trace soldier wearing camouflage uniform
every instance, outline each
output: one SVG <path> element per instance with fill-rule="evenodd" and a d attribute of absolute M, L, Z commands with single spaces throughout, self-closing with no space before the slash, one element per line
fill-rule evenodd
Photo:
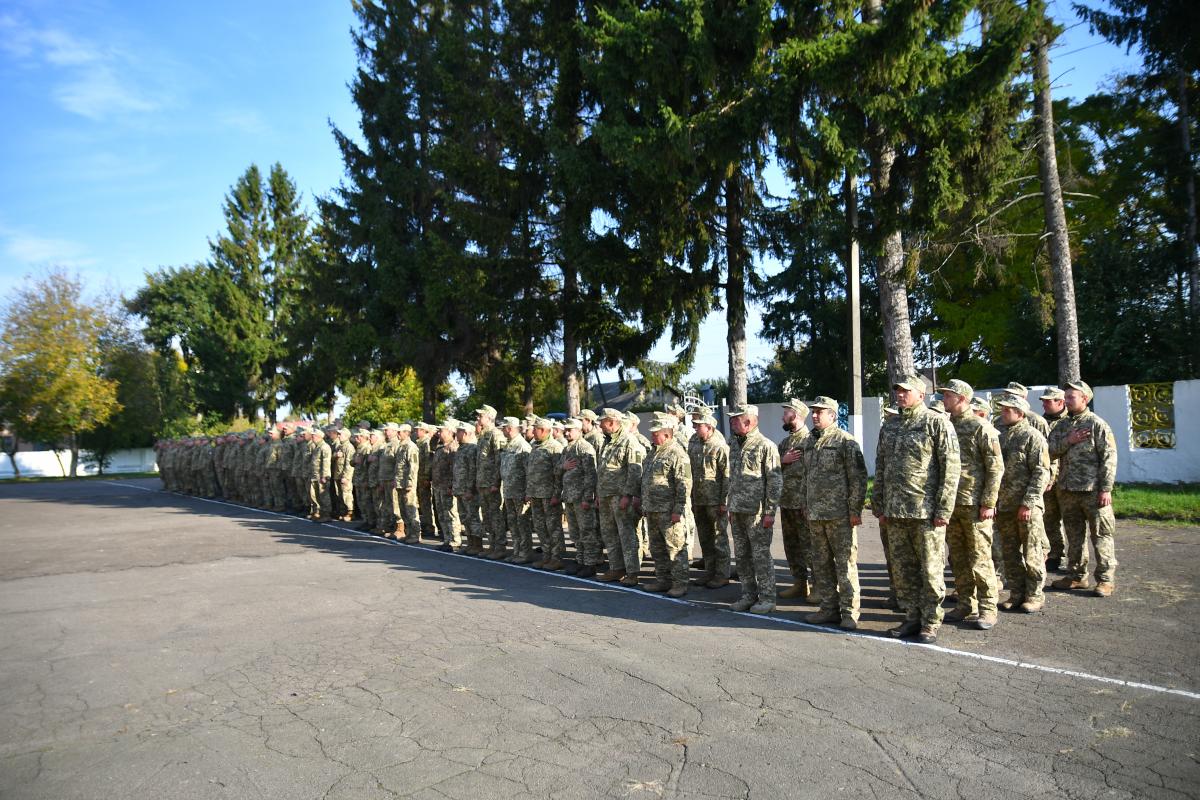
<path fill-rule="evenodd" d="M 1087 407 L 1093 396 L 1092 388 L 1082 381 L 1074 381 L 1065 385 L 1065 403 L 1068 416 L 1054 427 L 1049 456 L 1059 461 L 1058 497 L 1068 544 L 1067 576 L 1053 583 L 1054 588 L 1064 590 L 1088 588 L 1089 534 L 1096 556 L 1094 595 L 1102 597 L 1110 596 L 1115 589 L 1115 573 L 1118 563 L 1115 554 L 1115 518 L 1112 506 L 1112 494 L 1117 468 L 1117 454 L 1114 436 L 1109 425 Z"/>
<path fill-rule="evenodd" d="M 350 430 L 338 427 L 334 432 L 334 440 L 331 445 L 332 461 L 331 492 L 334 516 L 343 521 L 349 521 L 353 518 L 354 502 L 354 458 L 356 449 L 350 442 Z"/>
<path fill-rule="evenodd" d="M 369 443 L 366 458 L 366 481 L 367 497 L 362 509 L 365 521 L 362 529 L 372 533 L 377 533 L 383 529 L 384 523 L 380 516 L 381 512 L 381 489 L 380 454 L 384 444 L 383 440 L 384 434 L 382 430 L 372 429 L 369 435 Z"/>
<path fill-rule="evenodd" d="M 481 530 L 486 539 L 486 554 L 493 555 L 505 549 L 505 525 L 502 511 L 500 487 L 501 483 L 500 464 L 501 453 L 507 444 L 507 439 L 495 425 L 497 410 L 486 404 L 476 410 L 475 430 L 477 435 L 478 461 L 476 472 L 476 490 L 482 518 Z"/>
<path fill-rule="evenodd" d="M 418 470 L 417 496 L 420 525 L 419 537 L 436 538 L 435 533 L 431 476 L 432 455 L 436 438 L 437 427 L 429 423 L 421 422 L 415 428 L 413 432 L 419 455 Z"/>
<path fill-rule="evenodd" d="M 1048 545 L 1042 522 L 1044 488 L 1049 479 L 1050 465 L 1046 439 L 1026 420 L 1031 414 L 1027 401 L 1018 395 L 1005 394 L 999 401 L 1005 430 L 999 438 L 1004 460 L 1004 472 L 999 492 L 997 522 L 1010 593 L 1009 598 L 999 606 L 1006 611 L 1016 610 L 1031 613 L 1041 610 L 1044 604 L 1045 554 Z"/>
<path fill-rule="evenodd" d="M 961 468 L 954 511 L 947 527 L 947 542 L 951 567 L 955 577 L 957 607 L 945 617 L 951 621 L 963 621 L 980 630 L 988 630 L 995 625 L 998 599 L 996 576 L 993 564 L 993 521 L 995 517 L 997 496 L 1004 467 L 998 436 L 994 428 L 971 411 L 970 402 L 974 395 L 973 388 L 964 381 L 955 379 L 941 389 L 958 440 Z"/>
<path fill-rule="evenodd" d="M 483 551 L 483 539 L 479 503 L 476 486 L 476 474 L 478 466 L 478 445 L 476 441 L 474 424 L 460 421 L 456 435 L 458 449 L 454 462 L 454 493 L 457 501 L 458 513 L 466 535 L 467 543 L 459 552 L 470 555 L 480 555 Z"/>
<path fill-rule="evenodd" d="M 639 492 L 633 497 L 633 505 L 647 521 L 648 543 L 653 558 L 656 581 L 645 588 L 652 592 L 666 592 L 672 597 L 682 597 L 688 590 L 688 558 L 685 513 L 691 490 L 691 471 L 688 457 L 681 444 L 674 441 L 677 422 L 673 417 L 655 419 L 650 427 L 653 448 L 642 464 Z"/>
<path fill-rule="evenodd" d="M 809 595 L 809 575 L 811 544 L 809 529 L 805 516 L 804 502 L 805 464 L 802 454 L 809 432 L 804 423 L 809 414 L 809 407 L 794 397 L 783 405 L 782 428 L 789 433 L 778 445 L 782 468 L 783 486 L 780 500 L 782 536 L 786 560 L 793 579 L 793 586 L 779 593 L 780 598 L 805 600 Z"/>
<path fill-rule="evenodd" d="M 353 508 L 357 510 L 357 515 L 361 522 L 356 530 L 366 530 L 368 526 L 368 496 L 367 479 L 368 469 L 367 458 L 370 447 L 369 440 L 369 431 L 357 428 L 351 432 L 350 438 L 354 451 L 351 461 L 352 473 L 352 483 L 354 495 L 354 504 Z"/>
<path fill-rule="evenodd" d="M 837 426 L 838 403 L 830 397 L 820 395 L 810 404 L 814 429 L 801 445 L 804 466 L 801 502 L 807 519 L 811 541 L 813 574 L 821 609 L 805 619 L 814 624 L 838 623 L 845 630 L 856 630 L 860 611 L 860 590 L 857 566 L 857 531 L 866 497 L 867 473 L 861 448 L 852 435 Z"/>
<path fill-rule="evenodd" d="M 705 410 L 700 417 L 693 420 L 695 431 L 687 446 L 692 478 L 691 501 L 702 557 L 704 573 L 697 583 L 712 589 L 721 588 L 729 583 L 731 567 L 728 521 L 723 509 L 728 495 L 729 463 L 729 447 L 717 426 L 717 420 Z"/>
<path fill-rule="evenodd" d="M 292 481 L 298 496 L 301 500 L 302 513 L 310 513 L 310 467 L 313 451 L 316 446 L 314 440 L 309 434 L 311 427 L 307 425 L 299 429 L 302 433 L 297 437 L 296 454 L 292 467 Z"/>
<path fill-rule="evenodd" d="M 892 610 L 900 610 L 896 587 L 898 583 L 895 569 L 891 557 L 886 520 L 875 513 L 879 530 L 881 543 L 883 547 L 884 557 L 889 580 L 888 585 L 887 607 Z M 891 438 L 899 428 L 899 410 L 894 406 L 885 406 L 882 411 L 882 420 L 877 449 L 888 447 Z M 990 406 L 987 414 L 990 419 Z M 872 507 L 874 511 L 874 501 Z"/>
<path fill-rule="evenodd" d="M 872 498 L 873 513 L 887 523 L 889 544 L 898 581 L 897 592 L 906 621 L 889 632 L 896 637 L 916 636 L 921 643 L 935 643 L 943 615 L 941 604 L 945 596 L 944 571 L 945 528 L 953 512 L 959 479 L 960 465 L 957 438 L 948 418 L 929 410 L 924 404 L 925 384 L 919 375 L 901 377 L 893 386 L 900 412 L 897 429 L 885 440 L 882 436 L 876 458 L 876 475 Z"/>
<path fill-rule="evenodd" d="M 410 544 L 418 544 L 420 539 L 420 527 L 417 494 L 420 455 L 417 445 L 411 441 L 411 425 L 401 424 L 399 428 L 394 460 L 395 466 L 392 478 L 400 520 L 396 527 L 397 535 L 403 532 L 403 542 Z"/>
<path fill-rule="evenodd" d="M 431 485 L 434 502 L 434 510 L 438 517 L 438 527 L 443 543 L 438 549 L 449 552 L 460 546 L 462 530 L 453 494 L 455 465 L 458 448 L 456 434 L 459 424 L 458 420 L 448 419 L 440 424 L 438 434 L 441 445 L 432 453 L 431 468 Z"/>
<path fill-rule="evenodd" d="M 551 435 L 553 421 L 540 417 L 534 424 L 534 444 L 527 458 L 526 467 L 526 499 L 532 508 L 532 527 L 542 549 L 542 559 L 534 562 L 532 567 L 552 571 L 564 570 L 565 565 L 562 560 L 565 548 L 562 526 L 561 491 L 559 465 L 559 458 L 564 446 Z"/>
<path fill-rule="evenodd" d="M 532 530 L 529 517 L 525 514 L 526 506 L 526 464 L 531 447 L 522 434 L 520 420 L 514 417 L 503 417 L 502 430 L 508 441 L 501 455 L 501 475 L 502 509 L 505 515 L 506 527 L 512 539 L 512 554 L 504 559 L 512 563 L 525 564 L 533 562 Z"/>
<path fill-rule="evenodd" d="M 325 441 L 325 432 L 316 425 L 307 430 L 311 444 L 307 469 L 307 475 L 309 483 L 309 518 L 318 522 L 329 522 L 331 509 L 329 491 L 329 484 L 331 473 L 331 449 Z"/>
<path fill-rule="evenodd" d="M 606 437 L 605 444 L 597 459 L 597 495 L 601 532 L 609 560 L 609 570 L 598 577 L 601 582 L 621 581 L 622 585 L 637 586 L 641 559 L 636 517 L 630 507 L 631 498 L 639 489 L 645 452 L 636 439 L 627 431 L 624 415 L 616 409 L 604 408 L 599 418 L 599 424 Z"/>
<path fill-rule="evenodd" d="M 768 614 L 776 607 L 776 592 L 773 557 L 771 551 L 774 524 L 782 489 L 782 476 L 778 450 L 758 429 L 758 410 L 755 405 L 732 408 L 729 414 L 731 430 L 734 436 L 729 455 L 729 494 L 727 505 L 742 591 L 741 598 L 732 605 L 734 610 Z"/>
<path fill-rule="evenodd" d="M 581 422 L 583 438 L 591 444 L 597 455 L 601 452 L 605 443 L 605 437 L 598 425 L 598 416 L 592 409 L 584 409 L 579 413 L 579 418 Z"/>
<path fill-rule="evenodd" d="M 376 488 L 376 512 L 378 519 L 377 533 L 386 538 L 398 538 L 397 532 L 400 519 L 396 490 L 395 478 L 397 454 L 399 443 L 399 423 L 389 422 L 382 426 L 384 442 L 376 451 L 378 463 L 378 484 Z"/>
<path fill-rule="evenodd" d="M 1050 477 L 1043 499 L 1045 509 L 1043 519 L 1049 543 L 1049 551 L 1046 563 L 1047 572 L 1061 572 L 1066 549 L 1066 541 L 1062 523 L 1062 518 L 1057 496 L 1057 483 L 1060 461 L 1052 458 Z M 1040 399 L 1043 409 L 1043 417 L 1049 425 L 1049 431 L 1046 435 L 1048 443 L 1055 426 L 1067 416 L 1065 408 L 1065 394 L 1060 387 L 1051 387 L 1043 391 Z"/>
<path fill-rule="evenodd" d="M 569 532 L 576 550 L 576 566 L 564 568 L 568 574 L 577 574 L 583 577 L 593 577 L 596 573 L 596 567 L 601 565 L 601 543 L 595 511 L 596 499 L 596 452 L 592 446 L 583 436 L 581 419 L 575 418 L 565 422 L 564 431 L 567 442 L 560 456 L 561 470 L 561 498 Z"/>

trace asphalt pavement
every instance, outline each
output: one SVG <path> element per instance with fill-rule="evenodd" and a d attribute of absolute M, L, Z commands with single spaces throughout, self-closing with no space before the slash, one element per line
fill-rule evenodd
<path fill-rule="evenodd" d="M 683 601 L 368 537 L 348 530 L 162 492 L 158 480 L 112 480 L 0 485 L 0 798 L 314 798 L 683 797 L 711 798 L 948 797 L 1176 798 L 1200 796 L 1200 607 L 1194 577 L 1200 565 L 1200 529 L 1118 525 L 1118 593 L 1110 599 L 1052 592 L 1043 615 L 1005 615 L 990 633 L 944 626 L 935 647 L 898 643 L 880 634 L 898 618 L 884 607 L 886 584 L 876 529 L 869 520 L 860 531 L 864 626 L 854 635 L 802 623 L 811 606 L 788 604 L 766 619 L 727 610 L 738 589 L 693 589 Z"/>

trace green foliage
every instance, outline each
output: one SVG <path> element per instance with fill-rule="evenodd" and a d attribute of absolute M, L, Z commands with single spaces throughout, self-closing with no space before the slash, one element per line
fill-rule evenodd
<path fill-rule="evenodd" d="M 451 404 L 450 413 L 459 419 L 474 420 L 474 410 L 486 403 L 496 408 L 499 416 L 513 416 L 522 417 L 529 413 L 544 413 L 554 411 L 566 412 L 566 399 L 562 380 L 562 364 L 537 361 L 524 374 L 520 380 L 508 381 L 503 369 L 494 369 L 472 381 L 468 393 Z"/>
<path fill-rule="evenodd" d="M 84 301 L 81 282 L 62 271 L 52 271 L 39 281 L 27 281 L 26 285 L 16 290 L 4 309 L 0 331 L 0 414 L 24 440 L 51 443 L 71 442 L 73 446 L 78 435 L 95 429 L 120 410 L 116 381 L 104 376 L 101 342 L 109 320 L 103 306 Z M 76 465 L 72 460 L 72 475 Z"/>
<path fill-rule="evenodd" d="M 343 415 L 345 422 L 350 425 L 355 425 L 361 420 L 366 420 L 377 426 L 390 422 L 422 421 L 423 416 L 424 388 L 413 370 L 406 369 L 398 373 L 388 373 L 378 374 L 368 381 L 360 383 L 354 382 L 347 385 L 347 391 L 350 401 Z M 440 401 L 434 410 L 435 418 L 444 413 L 444 405 Z M 443 398 L 449 395 L 449 386 L 442 386 L 438 396 Z"/>

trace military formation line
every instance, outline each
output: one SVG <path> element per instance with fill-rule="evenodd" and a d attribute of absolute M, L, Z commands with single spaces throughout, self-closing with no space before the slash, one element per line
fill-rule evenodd
<path fill-rule="evenodd" d="M 806 621 L 855 630 L 861 613 L 856 534 L 867 499 L 868 477 L 859 443 L 837 425 L 838 402 L 824 395 L 812 401 L 788 400 L 780 421 L 788 436 L 776 446 L 761 432 L 758 407 L 749 405 L 728 410 L 732 441 L 727 442 L 709 408 L 688 413 L 679 406 L 654 414 L 647 438 L 638 431 L 638 417 L 609 408 L 560 422 L 541 417 L 501 417 L 487 404 L 475 411 L 475 421 L 318 427 L 305 421 L 279 423 L 266 431 L 162 441 L 155 446 L 166 489 L 304 516 L 317 522 L 361 520 L 360 530 L 414 544 L 433 538 L 439 548 L 683 597 L 693 584 L 715 590 L 730 584 L 735 565 L 742 593 L 731 608 L 761 614 L 775 611 L 777 598 L 804 600 L 819 607 Z M 879 437 L 871 508 L 879 523 L 889 577 L 889 606 L 904 616 L 890 634 L 932 644 L 944 619 L 985 631 L 997 624 L 999 610 L 1034 614 L 1044 607 L 1047 572 L 1066 572 L 1049 587 L 1109 597 L 1116 588 L 1112 497 L 1117 451 L 1110 426 L 1088 409 L 1093 391 L 1082 381 L 1047 390 L 1040 397 L 1044 415 L 1031 411 L 1026 387 L 1012 382 L 998 399 L 999 415 L 963 381 L 951 380 L 928 405 L 925 379 L 913 374 L 897 380 Z M 792 586 L 778 593 L 771 546 L 778 515 Z M 954 577 L 954 609 L 944 614 L 946 551 Z M 698 540 L 702 559 L 689 565 L 690 545 Z M 653 577 L 643 584 L 642 563 L 653 562 Z M 690 565 L 703 571 L 690 581 Z"/>

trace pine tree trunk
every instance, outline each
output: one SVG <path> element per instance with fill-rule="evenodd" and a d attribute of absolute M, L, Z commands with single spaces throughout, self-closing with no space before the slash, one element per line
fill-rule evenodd
<path fill-rule="evenodd" d="M 1197 239 L 1197 214 L 1194 170 L 1192 164 L 1190 133 L 1190 116 L 1188 95 L 1189 74 L 1188 70 L 1180 69 L 1177 74 L 1177 102 L 1182 161 L 1185 169 L 1186 225 L 1185 242 L 1188 267 L 1190 325 L 1186 328 L 1190 331 L 1192 345 L 1190 354 L 1192 375 L 1196 374 L 1200 361 L 1196 351 L 1200 344 L 1196 335 L 1200 327 L 1200 252 Z"/>
<path fill-rule="evenodd" d="M 726 210 L 726 244 L 727 278 L 725 293 L 728 329 L 727 337 L 728 351 L 728 402 L 731 407 L 745 405 L 747 400 L 746 283 L 746 255 L 741 200 L 741 172 L 736 172 L 725 180 Z"/>
<path fill-rule="evenodd" d="M 577 416 L 581 408 L 581 393 L 578 363 L 578 346 L 575 321 L 573 312 L 578 301 L 578 279 L 575 270 L 569 267 L 564 267 L 563 340 L 563 376 L 566 405 L 566 413 L 570 416 Z"/>
<path fill-rule="evenodd" d="M 422 384 L 422 408 L 423 420 L 432 424 L 436 423 L 437 397 L 437 388 L 439 381 L 425 379 Z"/>
<path fill-rule="evenodd" d="M 1062 192 L 1057 163 L 1051 89 L 1049 75 L 1048 41 L 1043 33 L 1034 46 L 1034 92 L 1039 141 L 1038 150 L 1045 224 L 1048 235 L 1048 245 L 1055 302 L 1055 320 L 1057 332 L 1059 382 L 1063 384 L 1080 379 L 1079 337 L 1071 258 Z"/>
<path fill-rule="evenodd" d="M 882 236 L 883 250 L 877 271 L 877 283 L 880 296 L 880 308 L 889 384 L 895 382 L 899 376 L 914 373 L 915 369 L 906 282 L 902 233 L 898 230 L 886 231 Z M 872 181 L 872 202 L 878 207 L 890 186 L 891 172 L 896 157 L 894 148 L 886 142 L 885 132 L 880 126 L 871 124 L 871 139 L 875 141 L 870 156 L 870 166 Z M 877 25 L 882 12 L 882 0 L 867 0 L 865 7 L 866 17 Z"/>

